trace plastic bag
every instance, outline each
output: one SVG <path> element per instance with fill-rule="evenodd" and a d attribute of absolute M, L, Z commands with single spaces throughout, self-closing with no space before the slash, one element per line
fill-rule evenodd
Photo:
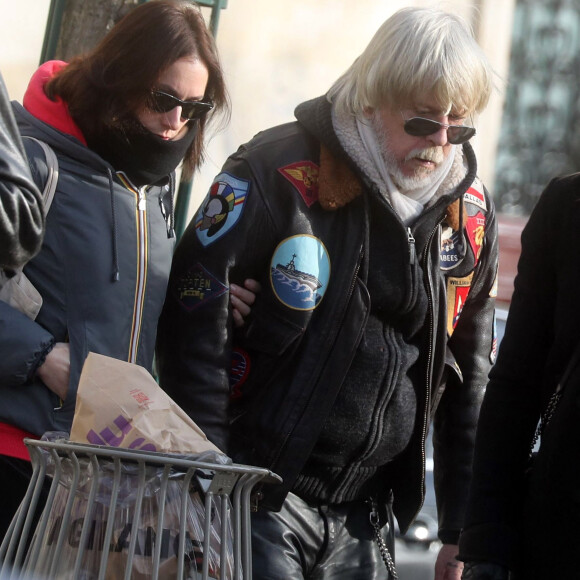
<path fill-rule="evenodd" d="M 228 496 L 206 495 L 207 485 L 214 473 L 210 470 L 193 470 L 183 473 L 168 465 L 164 467 L 100 458 L 58 458 L 49 459 L 49 475 L 58 478 L 56 493 L 50 504 L 46 527 L 37 529 L 29 554 L 36 554 L 34 569 L 28 569 L 34 576 L 76 580 L 96 579 L 101 569 L 106 566 L 106 580 L 124 579 L 126 567 L 130 567 L 132 579 L 141 580 L 153 579 L 153 569 L 158 568 L 160 579 L 201 578 L 204 553 L 204 529 L 207 513 L 210 520 L 210 536 L 207 557 L 209 578 L 233 579 L 233 532 L 230 518 L 232 510 Z M 183 554 L 183 575 L 179 576 L 179 553 Z M 180 552 L 180 539 L 184 545 Z"/>

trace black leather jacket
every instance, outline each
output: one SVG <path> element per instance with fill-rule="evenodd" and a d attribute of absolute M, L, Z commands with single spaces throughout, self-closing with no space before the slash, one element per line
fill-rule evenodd
<path fill-rule="evenodd" d="M 177 248 L 158 336 L 158 360 L 162 387 L 192 416 L 213 442 L 224 449 L 238 462 L 268 467 L 283 477 L 284 483 L 264 490 L 264 506 L 278 509 L 310 454 L 356 351 L 369 314 L 370 296 L 365 284 L 368 249 L 368 203 L 371 187 L 344 153 L 332 128 L 329 103 L 322 97 L 297 108 L 297 121 L 263 132 L 230 157 Z M 394 481 L 395 513 L 404 530 L 419 510 L 424 494 L 425 436 L 437 404 L 435 445 L 441 536 L 446 541 L 455 541 L 462 524 L 465 494 L 469 480 L 474 429 L 492 355 L 494 303 L 492 290 L 497 269 L 496 218 L 489 196 L 481 190 L 477 206 L 469 203 L 471 193 L 464 194 L 475 180 L 475 158 L 468 144 L 464 150 L 470 166 L 464 181 L 425 212 L 410 233 L 392 212 L 388 232 L 401 263 L 401 282 L 411 294 L 426 284 L 429 304 L 421 357 L 420 416 L 410 445 Z M 280 265 L 282 242 L 301 236 L 316 240 L 321 257 L 327 252 L 330 273 L 321 266 L 317 273 L 325 291 L 321 300 L 310 307 L 289 306 L 272 277 L 281 265 L 287 274 L 294 266 L 285 261 Z M 230 283 L 241 284 L 248 276 L 262 281 L 262 289 L 247 327 L 241 336 L 233 332 L 227 290 Z M 477 247 L 469 243 L 469 236 L 455 238 L 455 266 L 444 272 L 440 269 L 442 224 L 452 203 L 458 210 L 459 230 L 478 234 Z M 452 335 L 448 340 L 448 317 L 470 287 L 464 284 L 472 276 L 470 290 Z M 215 211 L 220 196 L 228 199 L 233 210 Z M 454 285 L 453 297 L 446 294 L 447 283 Z M 455 300 L 448 313 L 448 298 Z M 465 223 L 464 215 L 474 213 Z"/>

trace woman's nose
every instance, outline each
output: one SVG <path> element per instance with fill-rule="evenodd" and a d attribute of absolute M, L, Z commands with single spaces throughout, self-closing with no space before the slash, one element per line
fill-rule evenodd
<path fill-rule="evenodd" d="M 166 123 L 171 129 L 176 130 L 180 128 L 186 121 L 182 120 L 181 116 L 182 110 L 182 106 L 177 106 L 165 113 L 164 118 Z"/>

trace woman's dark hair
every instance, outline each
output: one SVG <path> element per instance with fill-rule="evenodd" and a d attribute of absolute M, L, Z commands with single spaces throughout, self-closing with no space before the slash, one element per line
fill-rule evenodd
<path fill-rule="evenodd" d="M 214 41 L 197 6 L 185 0 L 151 0 L 135 8 L 119 21 L 92 52 L 74 59 L 47 84 L 46 91 L 50 98 L 60 97 L 67 103 L 71 115 L 89 142 L 122 119 L 133 114 L 145 104 L 161 73 L 180 58 L 192 56 L 199 59 L 208 69 L 209 77 L 204 99 L 211 99 L 215 105 L 214 109 L 202 119 L 190 123 L 199 123 L 198 134 L 184 156 L 183 173 L 189 177 L 203 160 L 205 127 L 210 119 L 222 111 L 229 118 L 230 106 L 222 71 Z"/>

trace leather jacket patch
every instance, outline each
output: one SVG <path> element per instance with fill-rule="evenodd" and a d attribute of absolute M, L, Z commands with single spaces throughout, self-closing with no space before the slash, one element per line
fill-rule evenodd
<path fill-rule="evenodd" d="M 271 261 L 270 274 L 271 285 L 276 296 L 284 305 L 292 309 L 301 310 L 312 310 L 319 304 L 327 289 L 330 276 L 330 260 L 328 252 L 322 241 L 311 235 L 297 235 L 284 239 L 276 249 Z"/>
<path fill-rule="evenodd" d="M 473 277 L 473 272 L 467 276 L 459 278 L 457 277 L 449 277 L 447 280 L 447 330 L 450 337 L 460 317 L 461 312 L 469 294 Z"/>
<path fill-rule="evenodd" d="M 221 296 L 227 291 L 227 287 L 208 271 L 198 262 L 181 276 L 174 291 L 177 300 L 183 309 L 190 312 L 209 301 Z"/>
<path fill-rule="evenodd" d="M 444 271 L 450 270 L 456 267 L 463 260 L 462 247 L 462 237 L 461 232 L 453 230 L 451 226 L 445 225 L 442 228 L 441 237 L 440 260 L 440 268 Z"/>
<path fill-rule="evenodd" d="M 239 220 L 243 211 L 250 187 L 250 181 L 243 179 L 237 178 L 227 173 L 221 173 L 215 179 L 195 218 L 196 235 L 201 244 L 206 247 L 220 238 L 231 229 Z"/>
<path fill-rule="evenodd" d="M 484 192 L 484 188 L 482 183 L 480 179 L 476 177 L 473 182 L 464 195 L 464 200 L 467 202 L 475 205 L 481 209 L 486 212 L 487 210 L 487 205 Z"/>
<path fill-rule="evenodd" d="M 311 161 L 300 161 L 278 169 L 279 172 L 297 189 L 305 203 L 309 207 L 318 200 L 318 189 L 319 167 Z"/>
<path fill-rule="evenodd" d="M 249 375 L 251 367 L 251 359 L 249 354 L 244 350 L 240 348 L 234 348 L 232 352 L 232 360 L 230 372 L 230 382 L 231 394 L 230 396 L 232 400 L 238 399 L 243 395 L 241 390 Z"/>
<path fill-rule="evenodd" d="M 478 262 L 481 252 L 485 235 L 486 218 L 480 211 L 475 215 L 468 217 L 466 225 L 467 236 L 474 254 L 475 264 Z"/>

